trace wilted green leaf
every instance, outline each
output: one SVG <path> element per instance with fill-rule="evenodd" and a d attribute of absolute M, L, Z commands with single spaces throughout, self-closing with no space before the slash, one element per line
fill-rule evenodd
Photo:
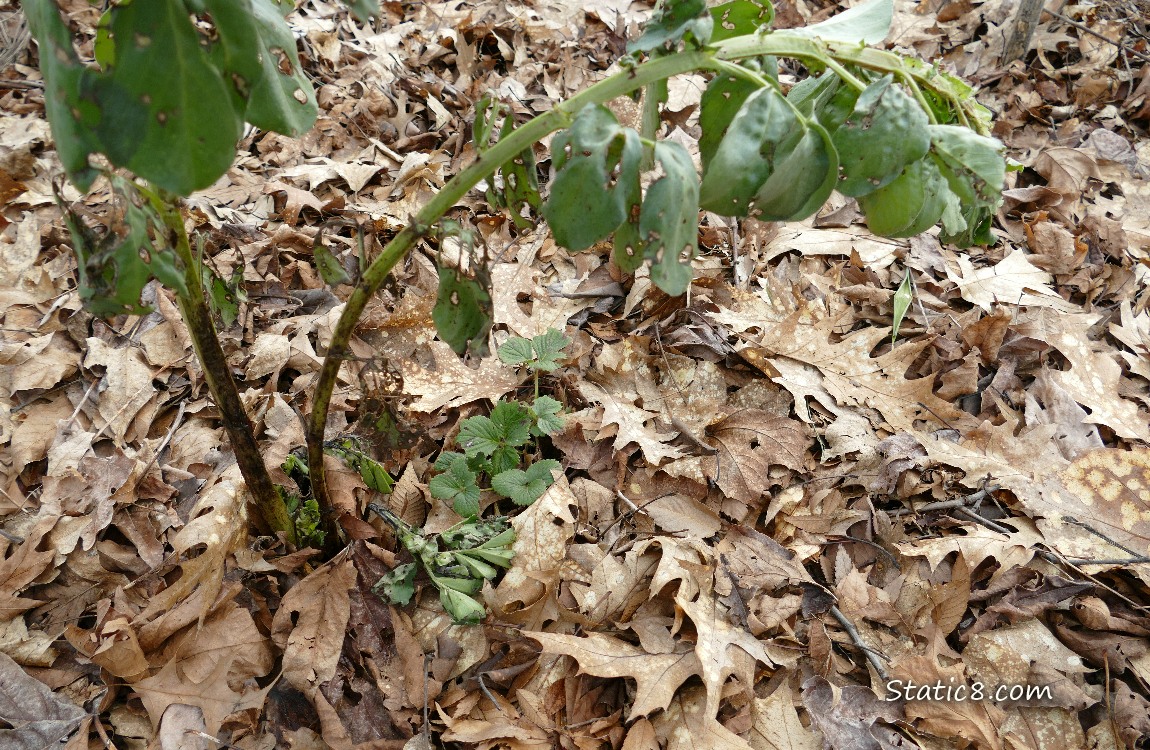
<path fill-rule="evenodd" d="M 582 250 L 607 237 L 627 219 L 629 206 L 635 203 L 640 192 L 639 171 L 642 149 L 638 134 L 633 130 L 622 127 L 608 109 L 600 105 L 589 105 L 578 114 L 571 128 L 556 135 L 551 145 L 556 176 L 551 185 L 550 195 L 541 210 L 552 229 L 557 243 L 572 251 Z"/>
<path fill-rule="evenodd" d="M 716 75 L 708 85 L 701 98 L 699 120 L 702 134 L 699 140 L 699 151 L 705 174 L 713 157 L 729 128 L 731 123 L 749 96 L 758 90 L 754 82 L 728 74 Z"/>
<path fill-rule="evenodd" d="M 414 580 L 418 569 L 415 563 L 405 563 L 397 566 L 382 577 L 372 587 L 373 592 L 393 603 L 401 605 L 408 605 L 414 593 Z"/>
<path fill-rule="evenodd" d="M 770 176 L 756 194 L 753 203 L 752 215 L 763 221 L 797 221 L 812 215 L 820 209 L 836 186 L 838 179 L 838 155 L 825 129 L 815 121 L 802 126 L 795 141 L 785 142 L 776 150 L 774 168 Z"/>
<path fill-rule="evenodd" d="M 930 147 L 929 119 L 915 100 L 892 82 L 892 76 L 888 75 L 867 87 L 858 97 L 851 116 L 831 135 L 841 163 L 842 179 L 836 187 L 843 194 L 856 197 L 867 194 L 895 180 L 907 165 L 925 156 Z"/>
<path fill-rule="evenodd" d="M 650 185 L 643 200 L 640 218 L 640 235 L 646 257 L 651 260 L 651 279 L 660 289 L 673 296 L 684 294 L 692 278 L 691 262 L 697 251 L 699 200 L 699 179 L 687 150 L 680 144 L 671 140 L 656 143 L 655 158 L 662 168 L 663 175 Z"/>
<path fill-rule="evenodd" d="M 482 621 L 486 613 L 483 605 L 467 594 L 443 586 L 440 590 L 440 600 L 445 609 L 455 622 L 462 624 L 477 624 Z"/>
<path fill-rule="evenodd" d="M 485 353 L 487 334 L 493 322 L 491 297 L 488 290 L 478 277 L 469 278 L 456 268 L 441 266 L 439 270 L 440 277 L 436 304 L 431 314 L 440 338 L 451 346 L 456 353 L 461 355 L 470 350 L 477 354 Z"/>

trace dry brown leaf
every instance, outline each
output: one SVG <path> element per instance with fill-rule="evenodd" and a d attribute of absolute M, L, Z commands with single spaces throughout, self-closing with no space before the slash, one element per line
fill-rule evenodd
<path fill-rule="evenodd" d="M 240 711 L 262 707 L 268 693 L 275 684 L 262 689 L 248 689 L 241 693 L 234 691 L 227 680 L 234 654 L 225 653 L 221 655 L 214 668 L 202 681 L 196 681 L 184 674 L 177 660 L 172 660 L 155 675 L 132 685 L 133 690 L 139 695 L 156 729 L 169 706 L 180 704 L 198 707 L 202 711 L 207 733 L 214 737 L 228 716 Z"/>
<path fill-rule="evenodd" d="M 0 653 L 0 719 L 6 726 L 0 729 L 0 747 L 12 750 L 39 750 L 58 746 L 64 739 L 73 734 L 88 715 L 84 709 L 56 695 L 42 682 L 28 675 L 18 664 L 5 654 Z"/>
<path fill-rule="evenodd" d="M 803 726 L 795 709 L 793 693 L 788 683 L 783 683 L 767 698 L 753 700 L 751 710 L 753 726 L 748 738 L 753 750 L 819 750 L 823 747 L 821 735 L 815 729 Z"/>
<path fill-rule="evenodd" d="M 651 466 L 657 466 L 670 459 L 675 459 L 684 455 L 682 450 L 668 444 L 675 436 L 674 432 L 661 432 L 657 424 L 658 414 L 635 405 L 637 395 L 597 385 L 588 381 L 578 383 L 579 392 L 591 402 L 601 404 L 603 409 L 601 437 L 614 437 L 613 445 L 616 451 L 622 451 L 631 445 L 637 446 Z"/>
<path fill-rule="evenodd" d="M 45 518 L 40 520 L 20 545 L 6 540 L 0 541 L 0 554 L 8 554 L 0 563 L 0 622 L 6 622 L 43 602 L 22 598 L 20 594 L 45 572 L 56 559 L 57 551 L 49 545 L 49 549 L 43 550 L 38 549 L 56 524 L 55 518 Z"/>
<path fill-rule="evenodd" d="M 801 700 L 812 718 L 812 725 L 822 733 L 825 747 L 831 750 L 891 750 L 902 746 L 902 737 L 891 724 L 904 720 L 901 704 L 882 700 L 869 689 L 853 685 L 840 689 L 833 687 L 826 679 L 816 676 L 804 681 Z"/>
<path fill-rule="evenodd" d="M 342 555 L 305 578 L 288 591 L 276 612 L 272 627 L 272 639 L 283 652 L 283 677 L 305 695 L 313 696 L 319 685 L 334 678 L 350 615 L 350 589 L 355 585 L 357 573 L 349 556 Z"/>
<path fill-rule="evenodd" d="M 958 254 L 953 257 L 956 268 L 948 265 L 948 273 L 964 299 L 990 312 L 1000 303 L 1038 307 L 1046 307 L 1065 312 L 1077 312 L 1081 308 L 1066 301 L 1050 288 L 1051 278 L 1050 274 L 1035 267 L 1021 250 L 1014 250 L 996 265 L 976 270 L 966 254 Z"/>
<path fill-rule="evenodd" d="M 682 692 L 674 698 L 667 710 L 657 715 L 652 722 L 657 735 L 663 740 L 666 750 L 697 750 L 702 747 L 711 750 L 749 750 L 749 743 L 726 728 L 704 708 L 703 689 L 696 687 Z"/>
<path fill-rule="evenodd" d="M 534 639 L 542 645 L 544 653 L 571 656 L 579 665 L 580 672 L 602 677 L 630 678 L 636 680 L 636 694 L 627 719 L 646 715 L 658 709 L 667 709 L 681 684 L 692 676 L 700 674 L 702 668 L 695 651 L 689 645 L 680 643 L 676 650 L 670 653 L 651 654 L 626 642 L 602 633 L 590 633 L 585 637 L 539 632 L 523 632 L 522 635 Z"/>
<path fill-rule="evenodd" d="M 445 408 L 457 407 L 474 401 L 487 399 L 493 402 L 515 388 L 522 382 L 522 378 L 515 370 L 504 365 L 495 357 L 484 358 L 476 369 L 467 366 L 451 349 L 449 345 L 441 341 L 434 341 L 427 346 L 434 360 L 433 367 L 423 367 L 413 361 L 403 361 L 402 366 L 405 393 L 419 398 L 410 406 L 415 412 L 430 412 Z"/>

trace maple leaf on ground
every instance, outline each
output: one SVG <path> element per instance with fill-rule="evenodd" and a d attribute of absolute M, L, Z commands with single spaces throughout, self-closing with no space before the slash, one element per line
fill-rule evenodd
<path fill-rule="evenodd" d="M 295 687 L 309 697 L 314 697 L 318 686 L 334 677 L 350 615 L 350 590 L 356 583 L 357 572 L 349 555 L 341 555 L 305 578 L 288 591 L 276 612 L 272 625 L 272 639 L 283 651 L 283 676 Z"/>
<path fill-rule="evenodd" d="M 703 747 L 712 750 L 750 750 L 751 744 L 725 727 L 708 711 L 703 708 L 702 688 L 695 687 L 676 696 L 667 709 L 651 720 L 657 735 L 663 738 L 666 750 L 698 750 Z"/>
<path fill-rule="evenodd" d="M 430 412 L 445 408 L 457 407 L 474 401 L 486 399 L 494 402 L 520 384 L 525 376 L 502 364 L 495 358 L 484 358 L 477 369 L 469 368 L 444 341 L 433 341 L 428 346 L 433 359 L 433 366 L 426 367 L 414 361 L 406 360 L 401 364 L 405 394 L 419 397 L 410 408 L 418 412 Z"/>
<path fill-rule="evenodd" d="M 43 603 L 37 600 L 22 598 L 20 593 L 42 575 L 55 560 L 58 552 L 54 549 L 40 550 L 41 543 L 57 523 L 55 518 L 46 518 L 39 520 L 22 543 L 17 545 L 6 540 L 0 542 L 0 556 L 11 550 L 10 555 L 0 560 L 0 623 L 10 621 L 22 613 Z"/>
<path fill-rule="evenodd" d="M 635 405 L 636 395 L 629 396 L 622 392 L 608 389 L 587 381 L 580 381 L 577 386 L 581 394 L 591 402 L 601 404 L 603 408 L 602 429 L 604 437 L 614 436 L 613 445 L 616 451 L 622 451 L 632 444 L 637 446 L 651 465 L 657 466 L 669 459 L 675 459 L 684 455 L 682 450 L 668 444 L 675 436 L 675 432 L 661 432 L 656 423 L 659 415 Z"/>

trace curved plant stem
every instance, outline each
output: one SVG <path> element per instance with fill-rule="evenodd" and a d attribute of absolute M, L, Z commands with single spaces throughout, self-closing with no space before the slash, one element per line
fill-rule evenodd
<path fill-rule="evenodd" d="M 268 472 L 255 438 L 252 424 L 244 407 L 234 380 L 229 375 L 229 367 L 219 342 L 204 292 L 200 264 L 193 254 L 178 205 L 165 197 L 152 195 L 153 202 L 174 238 L 174 248 L 184 267 L 186 294 L 177 293 L 178 306 L 191 335 L 194 349 L 203 370 L 204 377 L 217 408 L 256 510 L 254 521 L 261 532 L 283 532 L 287 540 L 293 544 L 297 542 L 294 523 Z"/>
<path fill-rule="evenodd" d="M 934 91 L 966 115 L 979 132 L 985 134 L 987 126 L 961 82 L 932 69 L 905 64 L 900 55 L 844 42 L 829 42 L 784 31 L 730 38 L 703 51 L 683 52 L 631 65 L 529 121 L 475 159 L 468 167 L 446 183 L 437 195 L 385 246 L 381 254 L 366 268 L 345 304 L 314 387 L 312 408 L 306 431 L 309 469 L 313 491 L 323 516 L 330 553 L 338 549 L 339 531 L 328 491 L 323 464 L 323 445 L 330 401 L 352 332 L 367 304 L 393 267 L 467 192 L 516 155 L 554 131 L 569 125 L 584 106 L 605 102 L 679 74 L 707 70 L 765 79 L 734 64 L 735 60 L 765 56 L 787 57 L 829 67 L 849 65 L 910 78 L 921 87 Z M 655 107 L 644 109 L 645 128 L 657 123 Z"/>

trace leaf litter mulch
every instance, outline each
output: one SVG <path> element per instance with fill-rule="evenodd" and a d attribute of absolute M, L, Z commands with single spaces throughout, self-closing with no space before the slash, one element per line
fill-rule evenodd
<path fill-rule="evenodd" d="M 606 249 L 569 256 L 540 228 L 520 233 L 475 191 L 455 214 L 480 232 L 494 297 L 495 341 L 561 328 L 572 340 L 561 367 L 540 384 L 566 406 L 566 427 L 544 449 L 564 467 L 556 485 L 513 520 L 518 536 L 512 569 L 482 593 L 491 614 L 480 627 L 452 625 L 429 586 L 407 607 L 386 606 L 369 588 L 402 559 L 392 533 L 377 522 L 346 523 L 350 544 L 332 559 L 249 535 L 241 484 L 176 307 L 164 290 L 148 289 L 149 315 L 100 321 L 80 309 L 68 237 L 50 197 L 60 174 L 44 113 L 35 49 L 22 34 L 16 5 L 0 6 L 0 301 L 0 722 L 0 748 L 142 748 L 690 748 L 1136 748 L 1150 737 L 1150 143 L 1150 50 L 1146 3 L 1051 4 L 1024 59 L 1001 63 L 1016 2 L 900 2 L 890 44 L 936 60 L 976 83 L 1019 170 L 1011 173 L 996 246 L 962 254 L 929 234 L 904 242 L 870 236 L 852 202 L 840 199 L 803 225 L 735 224 L 705 215 L 691 293 L 672 299 L 609 266 Z M 303 443 L 300 421 L 346 288 L 326 289 L 313 263 L 312 244 L 322 222 L 347 216 L 386 238 L 474 156 L 468 129 L 477 98 L 494 90 L 525 119 L 600 78 L 651 9 L 630 1 L 387 3 L 376 29 L 356 25 L 336 3 L 312 0 L 291 18 L 323 112 L 303 139 L 251 132 L 226 178 L 189 201 L 188 218 L 221 276 L 238 280 L 237 317 L 223 338 L 271 467 Z M 332 477 L 337 502 L 356 517 L 374 500 L 413 525 L 440 532 L 458 519 L 426 490 L 432 463 L 465 419 L 533 386 L 493 356 L 462 361 L 434 337 L 435 249 L 412 254 L 364 318 L 337 391 L 331 432 L 363 435 L 398 479 L 393 494 L 380 498 L 346 470 Z M 693 144 L 702 78 L 673 82 L 666 131 Z M 777 6 L 779 26 L 801 25 L 838 10 L 811 0 L 786 0 Z M 892 341 L 893 293 L 908 275 L 915 298 Z M 62 3 L 75 27 L 91 32 L 100 11 L 82 0 Z M 345 260 L 355 251 L 352 231 L 331 227 L 325 242 Z M 91 216 L 108 215 L 107 194 L 85 199 Z M 1038 695 L 990 695 L 996 686 L 1042 688 Z"/>

